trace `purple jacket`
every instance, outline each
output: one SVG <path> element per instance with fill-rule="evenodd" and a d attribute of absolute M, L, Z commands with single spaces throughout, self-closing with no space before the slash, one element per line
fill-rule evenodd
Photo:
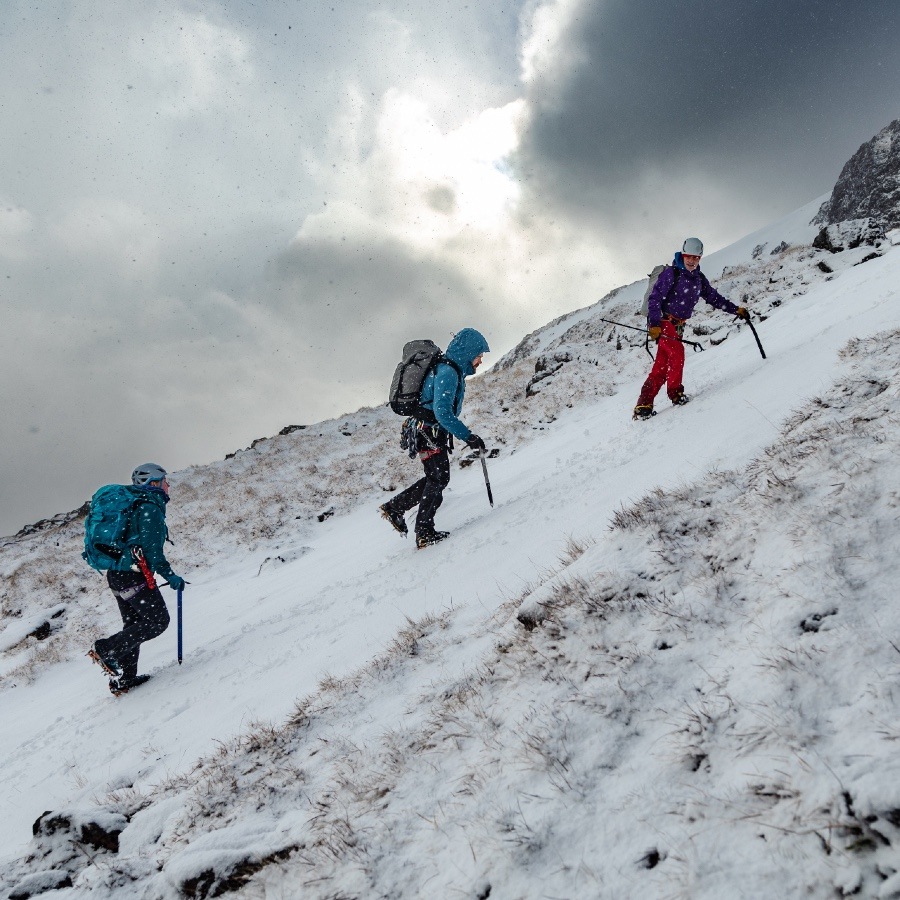
<path fill-rule="evenodd" d="M 692 316 L 695 307 L 701 297 L 710 305 L 734 315 L 737 311 L 738 307 L 716 291 L 698 268 L 691 272 L 685 269 L 681 252 L 675 254 L 672 267 L 668 267 L 660 274 L 648 300 L 648 326 L 659 326 L 663 313 L 668 313 L 679 319 L 687 320 Z M 672 289 L 675 279 L 674 267 L 681 269 L 674 292 Z"/>

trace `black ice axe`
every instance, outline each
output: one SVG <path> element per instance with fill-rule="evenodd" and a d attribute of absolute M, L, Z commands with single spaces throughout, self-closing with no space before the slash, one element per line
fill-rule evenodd
<path fill-rule="evenodd" d="M 480 456 L 484 478 L 488 497 L 490 505 L 493 509 L 494 502 L 485 459 L 485 451 L 480 451 Z"/>
<path fill-rule="evenodd" d="M 752 322 L 748 313 L 747 317 L 744 321 L 748 324 L 755 339 L 759 350 L 763 359 L 767 358 L 755 328 Z"/>

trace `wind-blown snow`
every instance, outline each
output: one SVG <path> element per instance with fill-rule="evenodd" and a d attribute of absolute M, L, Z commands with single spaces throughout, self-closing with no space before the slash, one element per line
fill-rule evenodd
<path fill-rule="evenodd" d="M 692 336 L 709 348 L 687 359 L 688 407 L 675 409 L 662 398 L 655 419 L 634 424 L 629 415 L 649 363 L 638 335 L 600 322 L 600 316 L 634 324 L 644 284 L 636 283 L 531 335 L 491 371 L 471 382 L 464 419 L 502 451 L 489 465 L 497 507 L 488 508 L 479 466 L 456 469 L 437 521 L 453 538 L 419 553 L 378 518 L 376 504 L 418 475 L 396 446 L 397 417 L 370 409 L 267 441 L 227 462 L 191 469 L 173 478 L 171 561 L 192 582 L 185 594 L 185 664 L 174 663 L 174 629 L 143 648 L 141 666 L 154 680 L 118 701 L 81 654 L 93 637 L 116 626 L 113 605 L 98 576 L 78 571 L 78 519 L 0 547 L 4 578 L 2 650 L 3 767 L 0 873 L 9 892 L 52 888 L 61 872 L 72 882 L 49 897 L 205 897 L 238 890 L 246 897 L 653 897 L 900 896 L 900 779 L 894 687 L 900 668 L 900 618 L 890 588 L 900 535 L 897 291 L 900 251 L 865 247 L 835 255 L 810 248 L 815 204 L 703 261 L 722 292 L 767 317 L 756 325 L 769 358 L 763 362 L 749 331 L 708 307 L 699 307 Z M 24 629 L 47 622 L 50 635 L 40 641 Z M 30 824 L 50 809 L 33 837 Z"/>

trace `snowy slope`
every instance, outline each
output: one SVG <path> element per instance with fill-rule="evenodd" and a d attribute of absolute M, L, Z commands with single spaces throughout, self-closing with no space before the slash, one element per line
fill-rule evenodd
<path fill-rule="evenodd" d="M 227 887 L 254 896 L 296 896 L 793 896 L 834 896 L 835 885 L 892 891 L 900 801 L 884 784 L 897 784 L 890 680 L 899 665 L 887 578 L 898 544 L 898 336 L 867 339 L 895 326 L 900 251 L 857 265 L 871 247 L 832 255 L 809 248 L 811 206 L 703 262 L 723 292 L 766 316 L 758 328 L 769 358 L 763 362 L 748 331 L 707 307 L 693 320 L 708 351 L 689 355 L 686 382 L 694 403 L 633 424 L 629 414 L 649 361 L 636 336 L 598 321 L 601 316 L 632 323 L 644 286 L 638 282 L 537 332 L 472 385 L 465 418 L 503 449 L 490 468 L 497 508 L 488 509 L 479 466 L 456 470 L 437 522 L 455 533 L 446 544 L 418 553 L 373 514 L 378 501 L 417 475 L 395 447 L 397 418 L 372 409 L 267 441 L 234 459 L 182 473 L 173 481 L 173 563 L 187 574 L 185 665 L 175 666 L 173 632 L 146 646 L 141 667 L 156 677 L 139 691 L 115 701 L 78 649 L 116 620 L 97 578 L 77 570 L 78 520 L 6 544 L 0 556 L 4 577 L 2 721 L 17 723 L 0 734 L 5 884 L 49 885 L 68 873 L 74 885 L 47 896 L 213 896 Z M 116 855 L 81 838 L 91 820 L 120 833 Z M 44 810 L 68 811 L 31 841 L 31 824 Z M 45 620 L 52 630 L 47 642 L 24 636 Z"/>

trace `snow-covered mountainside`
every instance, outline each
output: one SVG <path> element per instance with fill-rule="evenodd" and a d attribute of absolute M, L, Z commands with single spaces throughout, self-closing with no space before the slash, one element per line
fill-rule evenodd
<path fill-rule="evenodd" d="M 85 897 L 576 897 L 900 896 L 900 805 L 894 684 L 900 667 L 900 618 L 888 588 L 900 535 L 897 291 L 900 251 L 874 233 L 856 246 L 814 247 L 816 203 L 703 261 L 720 292 L 752 308 L 768 358 L 763 361 L 747 327 L 700 307 L 688 335 L 707 347 L 687 360 L 686 384 L 693 403 L 637 424 L 629 416 L 650 362 L 639 334 L 601 320 L 639 325 L 640 281 L 539 329 L 469 386 L 464 417 L 501 452 L 489 465 L 497 507 L 488 509 L 479 467 L 456 468 L 437 522 L 452 539 L 419 553 L 377 517 L 376 505 L 421 471 L 397 448 L 397 416 L 372 408 L 265 440 L 229 459 L 172 477 L 170 560 L 187 578 L 184 666 L 175 665 L 172 632 L 145 646 L 140 667 L 155 678 L 124 698 L 114 700 L 82 653 L 117 617 L 101 578 L 80 563 L 81 520 L 76 513 L 9 539 L 0 548 L 3 617 L 0 646 L 3 761 L 0 881 L 9 896 Z"/>

